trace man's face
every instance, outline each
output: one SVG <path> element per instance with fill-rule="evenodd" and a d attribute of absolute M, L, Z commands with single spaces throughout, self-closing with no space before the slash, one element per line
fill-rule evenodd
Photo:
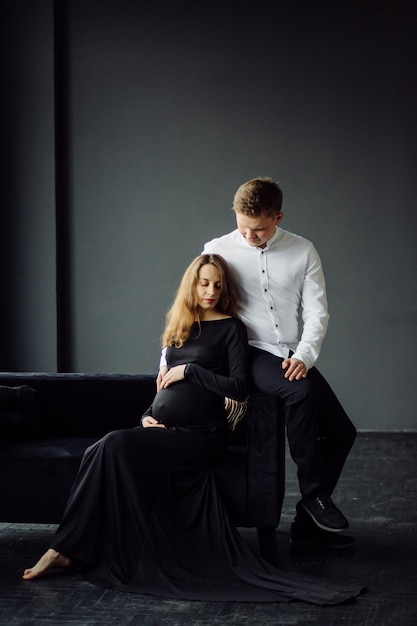
<path fill-rule="evenodd" d="M 236 212 L 236 217 L 237 227 L 240 233 L 245 239 L 250 246 L 263 248 L 268 240 L 274 235 L 276 226 L 280 223 L 284 216 L 283 212 L 281 212 L 277 215 L 272 217 L 262 214 L 258 217 L 249 217 L 240 213 Z"/>

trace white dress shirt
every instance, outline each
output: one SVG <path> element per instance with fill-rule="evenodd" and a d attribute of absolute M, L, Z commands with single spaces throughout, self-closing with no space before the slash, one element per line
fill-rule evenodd
<path fill-rule="evenodd" d="M 267 241 L 265 248 L 254 247 L 249 245 L 237 229 L 221 237 L 216 238 L 205 244 L 203 253 L 219 254 L 227 261 L 234 273 L 240 293 L 240 306 L 239 315 L 248 328 L 249 344 L 286 359 L 292 350 L 294 358 L 301 360 L 309 368 L 313 365 L 319 356 L 321 345 L 326 333 L 329 319 L 324 275 L 319 255 L 310 241 L 277 227 L 274 236 Z M 300 311 L 302 316 L 302 327 L 300 336 L 299 321 Z"/>

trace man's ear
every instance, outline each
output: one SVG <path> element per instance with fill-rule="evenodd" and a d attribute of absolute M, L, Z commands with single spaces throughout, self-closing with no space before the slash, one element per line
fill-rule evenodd
<path fill-rule="evenodd" d="M 277 214 L 276 219 L 276 225 L 279 225 L 280 223 L 284 218 L 284 214 L 281 210 L 281 212 Z"/>

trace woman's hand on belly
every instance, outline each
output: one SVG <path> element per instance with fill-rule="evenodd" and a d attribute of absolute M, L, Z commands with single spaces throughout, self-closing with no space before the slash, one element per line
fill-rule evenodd
<path fill-rule="evenodd" d="M 175 366 L 165 372 L 161 377 L 159 385 L 159 389 L 165 389 L 173 383 L 178 382 L 184 380 L 184 372 L 187 364 L 180 364 L 182 365 Z"/>
<path fill-rule="evenodd" d="M 143 418 L 142 423 L 143 428 L 154 427 L 161 428 L 165 428 L 167 427 L 163 424 L 159 423 L 156 419 L 150 416 L 147 416 Z"/>

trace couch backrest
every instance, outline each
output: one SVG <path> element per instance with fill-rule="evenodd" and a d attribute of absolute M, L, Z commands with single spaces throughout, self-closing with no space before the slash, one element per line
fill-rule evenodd
<path fill-rule="evenodd" d="M 50 436 L 101 436 L 112 429 L 132 427 L 138 424 L 141 416 L 151 403 L 156 391 L 156 375 L 147 374 L 141 375 L 125 374 L 31 373 L 0 373 L 0 385 L 15 387 L 22 385 L 28 385 L 37 391 L 37 401 L 40 429 L 40 434 Z"/>

